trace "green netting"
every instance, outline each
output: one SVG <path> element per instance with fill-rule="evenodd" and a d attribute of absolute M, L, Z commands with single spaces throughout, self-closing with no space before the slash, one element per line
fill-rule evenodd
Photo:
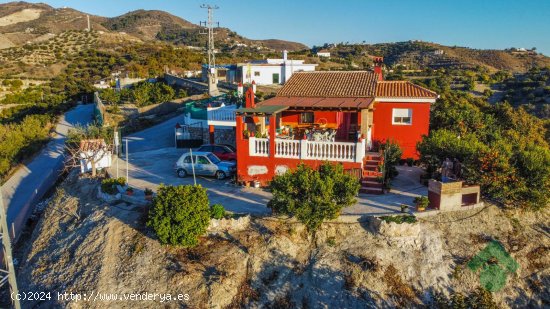
<path fill-rule="evenodd" d="M 500 242 L 496 241 L 492 241 L 488 245 L 469 261 L 467 265 L 472 271 L 476 271 L 480 269 L 480 283 L 488 290 L 493 292 L 501 289 L 506 283 L 506 279 L 508 274 L 516 272 L 519 267 L 519 265 L 506 251 Z"/>

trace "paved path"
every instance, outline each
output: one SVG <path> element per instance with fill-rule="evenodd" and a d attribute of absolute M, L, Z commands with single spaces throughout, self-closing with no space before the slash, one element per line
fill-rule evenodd
<path fill-rule="evenodd" d="M 154 150 L 130 153 L 128 166 L 129 182 L 130 186 L 141 189 L 150 188 L 155 190 L 162 183 L 170 185 L 193 184 L 193 177 L 189 176 L 183 179 L 176 176 L 173 165 L 186 150 L 170 148 Z M 420 169 L 416 167 L 398 166 L 399 175 L 393 182 L 393 189 L 389 194 L 379 195 L 360 194 L 355 205 L 346 208 L 342 211 L 342 215 L 382 215 L 400 212 L 401 203 L 413 206 L 414 197 L 420 195 L 427 195 L 427 188 L 419 184 Z M 242 187 L 231 184 L 228 180 L 220 181 L 213 178 L 197 176 L 197 183 L 208 189 L 208 193 L 211 203 L 220 203 L 228 210 L 241 213 L 269 214 L 270 210 L 266 206 L 271 197 L 271 193 L 260 189 Z M 121 158 L 118 163 L 118 176 L 126 177 L 126 162 Z M 110 171 L 113 176 L 117 176 L 116 169 L 116 160 Z"/>
<path fill-rule="evenodd" d="M 21 167 L 14 174 L 2 187 L 2 191 L 4 200 L 4 204 L 7 208 L 7 215 L 8 223 L 11 227 L 13 222 L 16 236 L 18 237 L 28 217 L 32 212 L 32 207 L 51 187 L 56 182 L 63 165 L 63 154 L 64 142 L 69 129 L 73 127 L 77 124 L 86 124 L 91 121 L 93 113 L 93 104 L 88 105 L 80 105 L 64 114 L 61 118 L 55 130 L 56 134 L 43 150 L 28 164 Z"/>
<path fill-rule="evenodd" d="M 175 143 L 174 136 L 174 132 L 176 123 L 184 124 L 185 115 L 182 112 L 181 115 L 171 118 L 161 123 L 142 131 L 131 134 L 128 136 L 122 138 L 128 138 L 128 149 L 130 153 L 170 147 L 174 147 Z"/>

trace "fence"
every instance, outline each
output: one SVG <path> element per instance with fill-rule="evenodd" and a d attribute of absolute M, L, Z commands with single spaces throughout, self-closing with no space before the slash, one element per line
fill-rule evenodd
<path fill-rule="evenodd" d="M 269 139 L 263 138 L 257 138 L 251 137 L 249 140 L 249 152 L 251 156 L 260 156 L 267 157 L 269 153 Z"/>
<path fill-rule="evenodd" d="M 302 140 L 297 140 L 275 139 L 275 158 L 285 158 L 307 160 L 326 160 L 342 162 L 362 162 L 365 152 L 365 140 L 356 143 L 336 142 L 325 142 Z M 265 157 L 269 156 L 269 139 L 265 138 L 261 138 L 249 137 L 249 156 L 260 156 Z"/>
<path fill-rule="evenodd" d="M 99 126 L 103 126 L 104 124 L 105 107 L 100 98 L 98 92 L 94 92 L 94 105 L 95 103 L 94 110 L 94 120 Z"/>
<path fill-rule="evenodd" d="M 225 108 L 221 108 L 217 109 L 208 108 L 207 112 L 208 114 L 208 120 L 211 121 L 222 121 L 235 122 L 236 120 L 235 109 L 233 108 L 229 109 Z"/>

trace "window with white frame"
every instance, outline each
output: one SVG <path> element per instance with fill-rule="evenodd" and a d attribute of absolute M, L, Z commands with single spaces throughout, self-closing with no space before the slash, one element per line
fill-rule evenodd
<path fill-rule="evenodd" d="M 411 125 L 412 123 L 412 109 L 402 108 L 393 108 L 392 115 L 392 124 L 399 125 Z"/>

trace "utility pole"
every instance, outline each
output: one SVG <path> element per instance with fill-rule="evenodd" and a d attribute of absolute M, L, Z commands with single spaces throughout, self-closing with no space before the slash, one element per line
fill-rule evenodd
<path fill-rule="evenodd" d="M 208 88 L 210 96 L 219 96 L 220 93 L 217 87 L 217 72 L 215 62 L 215 58 L 214 35 L 216 34 L 214 31 L 214 26 L 219 27 L 219 22 L 213 22 L 213 10 L 220 8 L 214 5 L 214 6 L 204 4 L 200 7 L 208 9 L 208 20 L 200 23 L 206 30 L 199 33 L 208 35 L 207 51 L 208 57 Z"/>
<path fill-rule="evenodd" d="M 14 308 L 19 309 L 21 308 L 19 299 L 18 294 L 18 290 L 17 283 L 13 261 L 11 242 L 10 235 L 8 227 L 7 218 L 7 211 L 4 206 L 3 202 L 3 198 L 0 185 L 0 236 L 2 240 L 4 260 L 4 265 L 5 269 L 0 269 L 0 287 L 4 285 L 7 279 L 9 283 L 10 289 L 10 293 Z"/>
<path fill-rule="evenodd" d="M 129 184 L 129 169 L 128 152 L 128 139 L 127 137 L 125 141 L 126 147 L 125 146 L 126 156 L 126 179 L 128 186 Z"/>

